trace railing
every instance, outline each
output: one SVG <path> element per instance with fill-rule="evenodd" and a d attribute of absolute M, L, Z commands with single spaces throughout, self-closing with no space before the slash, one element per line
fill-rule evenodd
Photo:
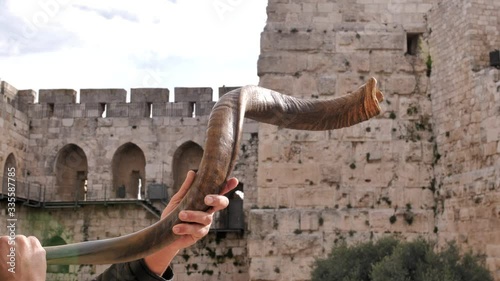
<path fill-rule="evenodd" d="M 23 201 L 25 205 L 33 207 L 51 208 L 77 207 L 82 205 L 99 204 L 138 204 L 151 213 L 158 217 L 167 203 L 167 198 L 161 198 L 157 196 L 152 199 L 143 195 L 140 199 L 138 196 L 127 196 L 123 197 L 117 189 L 113 189 L 106 185 L 102 185 L 102 189 L 86 189 L 77 188 L 73 185 L 55 187 L 48 189 L 36 183 L 27 183 L 20 181 L 12 181 L 9 187 L 9 178 L 3 178 L 2 188 L 0 194 L 0 200 L 7 199 L 11 197 L 15 197 L 17 201 Z M 237 195 L 236 191 L 241 191 L 242 187 L 228 194 L 230 203 L 227 208 L 214 214 L 214 221 L 211 227 L 211 231 L 218 232 L 238 232 L 242 233 L 244 230 L 244 223 L 243 200 Z M 147 186 L 153 190 L 156 188 L 156 195 L 161 194 L 161 190 L 158 194 L 158 184 Z"/>
<path fill-rule="evenodd" d="M 0 199 L 12 197 L 20 198 L 25 200 L 28 202 L 32 201 L 33 202 L 39 202 L 43 201 L 43 190 L 41 185 L 31 183 L 27 183 L 22 181 L 18 181 L 14 178 L 4 177 L 2 179 L 2 186 L 0 194 Z"/>

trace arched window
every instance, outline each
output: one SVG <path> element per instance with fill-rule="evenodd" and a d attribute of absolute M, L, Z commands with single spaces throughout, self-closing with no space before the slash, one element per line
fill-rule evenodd
<path fill-rule="evenodd" d="M 183 144 L 178 148 L 174 154 L 173 163 L 174 190 L 174 192 L 177 192 L 184 180 L 189 170 L 197 170 L 201 161 L 203 154 L 203 149 L 197 144 L 191 141 L 190 141 Z"/>
<path fill-rule="evenodd" d="M 52 264 L 54 265 L 47 265 L 47 273 L 69 273 L 69 265 L 58 265 Z M 63 245 L 67 244 L 65 240 L 59 236 L 55 236 L 51 238 L 44 240 L 42 244 L 44 246 L 56 246 Z"/>
<path fill-rule="evenodd" d="M 15 157 L 13 153 L 10 153 L 7 158 L 5 162 L 4 169 L 3 168 L 2 193 L 7 195 L 8 191 L 8 184 L 9 178 L 15 180 L 10 182 L 17 185 L 16 180 L 16 176 L 20 171 L 17 170 L 17 163 Z M 14 177 L 10 176 L 9 177 L 9 172 L 11 172 L 10 175 L 14 175 Z M 14 168 L 14 171 L 11 169 Z M 14 172 L 14 174 L 11 173 Z"/>
<path fill-rule="evenodd" d="M 136 145 L 132 143 L 126 143 L 119 147 L 115 153 L 112 160 L 113 184 L 112 196 L 113 194 L 118 198 L 145 198 L 146 177 L 145 172 L 146 160 L 143 151 Z"/>
<path fill-rule="evenodd" d="M 57 195 L 59 200 L 84 200 L 86 196 L 86 184 L 88 169 L 88 165 L 87 158 L 83 150 L 78 146 L 74 144 L 67 144 L 57 153 L 55 170 Z"/>

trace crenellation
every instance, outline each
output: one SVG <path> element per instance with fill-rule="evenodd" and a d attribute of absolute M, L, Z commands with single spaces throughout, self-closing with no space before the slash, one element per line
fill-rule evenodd
<path fill-rule="evenodd" d="M 185 87 L 176 87 L 174 90 L 174 98 L 175 102 L 190 102 L 195 103 L 213 101 L 213 89 L 208 87 L 195 87 L 191 88 Z"/>
<path fill-rule="evenodd" d="M 220 98 L 227 93 L 233 90 L 240 88 L 241 87 L 233 87 L 235 86 L 231 87 L 223 86 L 218 88 L 219 98 Z"/>
<path fill-rule="evenodd" d="M 60 104 L 66 104 L 75 103 L 76 101 L 76 91 L 72 89 L 41 89 L 39 90 L 38 99 L 38 103 L 43 104 L 53 104 L 51 105 Z"/>
<path fill-rule="evenodd" d="M 126 103 L 127 93 L 126 89 L 80 89 L 80 104 L 91 103 L 99 103 L 103 104 L 114 103 Z"/>
<path fill-rule="evenodd" d="M 132 88 L 131 90 L 130 99 L 131 103 L 141 102 L 150 103 L 148 104 L 154 103 L 152 104 L 164 103 L 169 102 L 169 89 L 165 88 Z"/>
<path fill-rule="evenodd" d="M 23 111 L 21 112 L 27 113 L 31 104 L 33 104 L 35 100 L 36 92 L 32 90 L 19 90 L 17 93 L 16 97 L 17 105 L 18 110 Z"/>
<path fill-rule="evenodd" d="M 10 104 L 15 98 L 18 91 L 16 88 L 5 81 L 0 81 L 0 95 L 2 95 L 2 101 Z"/>

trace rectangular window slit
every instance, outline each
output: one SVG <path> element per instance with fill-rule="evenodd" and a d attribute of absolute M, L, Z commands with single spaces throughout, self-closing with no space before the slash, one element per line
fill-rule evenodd
<path fill-rule="evenodd" d="M 417 55 L 419 46 L 419 42 L 421 35 L 421 33 L 407 33 L 407 37 L 406 35 L 407 41 L 407 49 L 406 54 L 414 56 Z"/>

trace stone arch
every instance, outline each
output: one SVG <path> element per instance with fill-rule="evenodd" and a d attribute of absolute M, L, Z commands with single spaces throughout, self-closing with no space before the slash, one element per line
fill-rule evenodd
<path fill-rule="evenodd" d="M 56 185 L 57 195 L 60 200 L 84 200 L 86 197 L 86 184 L 88 172 L 88 164 L 86 155 L 82 148 L 75 144 L 70 143 L 60 149 L 56 157 L 55 165 Z"/>
<path fill-rule="evenodd" d="M 145 198 L 146 175 L 145 174 L 146 159 L 142 149 L 135 144 L 128 142 L 119 147 L 113 155 L 112 163 L 113 183 L 112 196 L 116 196 L 118 198 Z"/>
<path fill-rule="evenodd" d="M 8 188 L 9 178 L 13 179 L 15 181 L 10 183 L 14 183 L 17 187 L 17 174 L 21 171 L 18 171 L 16 158 L 15 157 L 13 153 L 10 153 L 7 158 L 4 165 L 2 183 L 2 193 L 4 194 L 8 194 Z"/>
<path fill-rule="evenodd" d="M 201 146 L 192 141 L 188 141 L 178 147 L 174 154 L 173 161 L 174 192 L 175 192 L 179 189 L 185 178 L 188 171 L 191 170 L 197 170 L 201 161 L 203 154 L 203 150 Z"/>
<path fill-rule="evenodd" d="M 47 265 L 47 269 L 46 272 L 49 273 L 69 273 L 69 265 L 65 265 L 61 264 L 62 265 L 56 264 L 50 264 L 52 265 Z M 65 240 L 59 236 L 54 236 L 50 238 L 43 241 L 42 245 L 46 247 L 47 246 L 56 246 L 65 245 L 67 244 Z"/>

